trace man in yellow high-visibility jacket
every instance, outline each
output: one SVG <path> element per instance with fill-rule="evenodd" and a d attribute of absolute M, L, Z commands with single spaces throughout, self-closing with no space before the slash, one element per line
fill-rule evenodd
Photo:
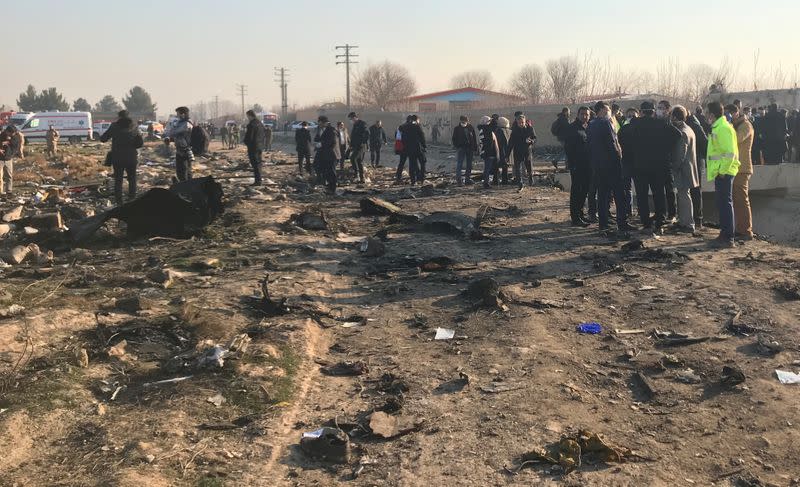
<path fill-rule="evenodd" d="M 709 181 L 714 181 L 716 203 L 718 207 L 720 234 L 711 244 L 714 248 L 731 248 L 735 246 L 734 237 L 733 179 L 737 175 L 740 165 L 736 132 L 732 125 L 725 118 L 722 104 L 718 102 L 712 102 L 707 105 L 712 129 L 708 140 L 707 163 L 707 177 Z"/>

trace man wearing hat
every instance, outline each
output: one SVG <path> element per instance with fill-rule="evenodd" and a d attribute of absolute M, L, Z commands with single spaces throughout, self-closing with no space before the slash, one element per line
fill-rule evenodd
<path fill-rule="evenodd" d="M 682 135 L 672 124 L 655 116 L 655 107 L 652 102 L 646 101 L 641 104 L 641 117 L 637 119 L 626 136 L 626 147 L 630 146 L 633 151 L 633 169 L 639 215 L 645 232 L 660 233 L 667 216 L 666 191 L 666 176 L 669 172 L 668 168 L 671 164 L 671 152 Z M 655 220 L 650 216 L 649 192 L 652 192 L 655 209 Z"/>
<path fill-rule="evenodd" d="M 336 170 L 336 163 L 342 158 L 339 145 L 339 136 L 336 129 L 331 125 L 327 116 L 322 115 L 318 119 L 319 132 L 315 139 L 315 145 L 316 149 L 315 160 L 315 164 L 319 175 L 326 186 L 329 193 L 334 194 L 337 185 Z"/>
<path fill-rule="evenodd" d="M 168 146 L 172 141 L 175 145 L 176 151 L 176 176 L 178 181 L 184 181 L 192 179 L 192 164 L 194 157 L 191 146 L 191 136 L 193 125 L 189 117 L 189 109 L 184 106 L 176 108 L 176 113 L 177 117 L 169 123 L 165 130 L 164 142 Z"/>

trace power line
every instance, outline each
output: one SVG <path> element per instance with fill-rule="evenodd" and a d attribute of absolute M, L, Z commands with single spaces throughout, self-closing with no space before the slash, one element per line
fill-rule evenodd
<path fill-rule="evenodd" d="M 237 90 L 239 93 L 241 97 L 242 120 L 246 119 L 245 118 L 245 96 L 247 93 L 247 85 L 241 84 L 237 84 Z"/>
<path fill-rule="evenodd" d="M 335 50 L 344 50 L 344 54 L 337 54 L 336 57 L 337 60 L 336 65 L 345 64 L 346 68 L 346 103 L 348 112 L 351 111 L 350 81 L 350 65 L 359 63 L 350 59 L 358 57 L 358 54 L 351 54 L 351 50 L 358 48 L 358 46 L 346 44 L 343 46 L 335 46 Z M 344 58 L 345 60 L 339 61 L 340 58 Z"/>
<path fill-rule="evenodd" d="M 278 82 L 281 89 L 281 120 L 285 122 L 287 117 L 288 111 L 287 79 L 289 70 L 284 67 L 274 67 L 274 75 L 280 77 L 274 81 Z"/>

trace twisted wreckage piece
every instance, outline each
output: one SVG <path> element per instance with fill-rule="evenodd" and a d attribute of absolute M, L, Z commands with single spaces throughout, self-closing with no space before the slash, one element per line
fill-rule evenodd
<path fill-rule="evenodd" d="M 222 200 L 223 194 L 222 186 L 211 176 L 175 183 L 169 188 L 153 188 L 134 200 L 100 214 L 93 216 L 72 224 L 69 233 L 74 242 L 84 241 L 100 229 L 108 220 L 115 218 L 127 223 L 127 236 L 133 238 L 156 236 L 180 238 L 186 237 L 210 223 L 224 211 Z"/>

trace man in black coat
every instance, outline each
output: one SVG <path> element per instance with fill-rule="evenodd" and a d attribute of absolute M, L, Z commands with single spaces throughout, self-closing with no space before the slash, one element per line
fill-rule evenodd
<path fill-rule="evenodd" d="M 677 128 L 666 121 L 655 117 L 655 108 L 652 102 L 642 102 L 641 107 L 641 117 L 631 122 L 632 130 L 630 134 L 634 158 L 633 166 L 639 216 L 644 230 L 659 233 L 666 221 L 667 211 L 666 204 L 665 179 L 668 173 L 668 167 L 671 163 L 670 157 L 675 144 L 681 135 Z M 655 220 L 651 219 L 648 192 L 652 191 L 655 208 Z"/>
<path fill-rule="evenodd" d="M 244 138 L 244 143 L 247 149 L 248 157 L 254 172 L 254 181 L 253 186 L 260 186 L 262 183 L 261 169 L 263 153 L 265 145 L 265 131 L 264 126 L 258 118 L 253 110 L 248 110 L 246 113 L 248 121 Z"/>
<path fill-rule="evenodd" d="M 587 227 L 589 223 L 585 218 L 583 208 L 591 187 L 592 173 L 587 134 L 589 115 L 589 108 L 584 106 L 578 109 L 576 120 L 564 130 L 566 158 L 567 167 L 571 175 L 570 202 L 570 215 L 573 226 Z"/>
<path fill-rule="evenodd" d="M 634 229 L 627 222 L 629 212 L 624 191 L 622 163 L 622 152 L 615 129 L 612 124 L 611 108 L 607 103 L 602 101 L 595 104 L 596 118 L 591 121 L 587 128 L 587 136 L 592 167 L 598 192 L 598 200 L 599 226 L 601 231 L 608 230 L 611 198 L 613 196 L 617 209 L 617 225 L 619 230 L 624 232 Z"/>
<path fill-rule="evenodd" d="M 417 183 L 421 184 L 424 183 L 425 177 L 424 160 L 427 147 L 424 133 L 419 124 L 417 115 L 410 115 L 410 122 L 408 122 L 401 127 L 402 140 L 405 153 L 408 159 L 411 184 L 413 186 Z"/>
<path fill-rule="evenodd" d="M 295 134 L 296 152 L 297 150 L 299 171 L 302 175 L 303 169 L 303 162 L 305 159 L 305 167 L 309 175 L 312 171 L 310 158 L 313 144 L 312 136 L 308 127 L 308 122 L 303 121 L 300 128 L 296 129 Z"/>
<path fill-rule="evenodd" d="M 369 144 L 369 130 L 366 122 L 360 120 L 355 112 L 349 112 L 348 117 L 353 126 L 350 136 L 351 152 L 351 163 L 358 181 L 363 184 L 365 182 L 363 161 Z"/>
<path fill-rule="evenodd" d="M 528 185 L 533 186 L 532 169 L 532 155 L 533 145 L 537 137 L 534 128 L 527 120 L 525 116 L 522 112 L 515 112 L 515 122 L 512 128 L 509 143 L 514 159 L 514 176 L 516 184 L 521 188 L 523 184 L 521 172 L 521 166 L 524 164 L 527 173 Z"/>
<path fill-rule="evenodd" d="M 697 170 L 696 174 L 698 181 L 702 181 L 703 172 L 705 168 L 705 161 L 707 157 L 708 139 L 707 133 L 699 119 L 694 114 L 689 114 L 686 121 L 687 125 L 692 129 L 695 135 L 697 163 Z M 703 222 L 703 213 L 702 192 L 701 187 L 690 188 L 690 193 L 693 205 L 693 213 L 696 229 L 702 228 Z"/>
<path fill-rule="evenodd" d="M 328 117 L 321 115 L 318 119 L 318 134 L 315 138 L 315 146 L 317 150 L 315 157 L 315 162 L 322 180 L 325 184 L 329 193 L 334 194 L 337 185 L 336 170 L 336 164 L 341 158 L 341 151 L 339 141 L 339 135 L 337 131 L 330 123 Z"/>
<path fill-rule="evenodd" d="M 460 118 L 460 123 L 453 130 L 451 140 L 453 146 L 456 150 L 456 182 L 460 187 L 464 182 L 463 174 L 466 174 L 466 184 L 474 184 L 471 178 L 473 159 L 473 155 L 478 151 L 477 137 L 474 127 L 470 124 L 467 116 L 463 115 Z"/>
<path fill-rule="evenodd" d="M 762 148 L 764 159 L 766 164 L 778 164 L 782 162 L 787 149 L 787 142 L 788 130 L 786 116 L 778 110 L 778 105 L 774 103 L 769 105 L 768 110 L 761 123 L 761 131 L 763 135 L 763 144 Z"/>
<path fill-rule="evenodd" d="M 380 166 L 381 149 L 387 142 L 386 134 L 382 126 L 382 120 L 377 120 L 369 129 L 369 138 L 370 160 L 372 167 L 376 168 Z"/>
<path fill-rule="evenodd" d="M 114 180 L 114 190 L 115 200 L 118 205 L 123 204 L 123 176 L 127 177 L 129 189 L 129 199 L 135 198 L 137 190 L 137 177 L 136 173 L 138 162 L 138 149 L 142 147 L 144 142 L 140 132 L 125 109 L 118 113 L 118 120 L 112 123 L 99 139 L 104 143 L 110 139 L 112 141 L 111 150 L 108 156 L 112 163 Z"/>

